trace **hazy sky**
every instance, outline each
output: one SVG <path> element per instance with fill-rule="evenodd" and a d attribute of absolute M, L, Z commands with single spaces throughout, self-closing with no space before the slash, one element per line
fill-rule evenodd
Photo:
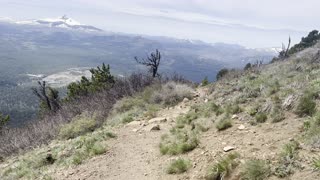
<path fill-rule="evenodd" d="M 61 16 L 65 14 L 74 19 L 82 23 L 92 25 L 109 31 L 151 35 L 176 37 L 186 39 L 197 39 L 212 43 L 216 42 L 235 43 L 251 47 L 269 47 L 280 46 L 282 42 L 286 42 L 290 34 L 295 42 L 299 41 L 301 37 L 311 30 L 319 28 L 320 22 L 319 0 L 207 0 L 0 0 L 0 17 L 9 17 L 20 20 L 36 18 L 35 19 Z"/>

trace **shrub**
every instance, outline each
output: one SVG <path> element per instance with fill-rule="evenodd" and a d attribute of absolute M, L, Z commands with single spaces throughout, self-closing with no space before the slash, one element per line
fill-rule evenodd
<path fill-rule="evenodd" d="M 289 54 L 293 54 L 297 52 L 301 51 L 306 48 L 310 47 L 316 44 L 320 38 L 320 35 L 318 31 L 316 30 L 314 30 L 310 32 L 307 37 L 303 37 L 299 43 L 295 45 L 289 50 Z"/>
<path fill-rule="evenodd" d="M 216 125 L 216 128 L 219 130 L 217 131 L 222 131 L 227 129 L 231 127 L 232 127 L 232 123 L 231 119 L 227 116 L 225 117 L 224 118 L 219 120 Z"/>
<path fill-rule="evenodd" d="M 0 111 L 0 132 L 2 128 L 10 121 L 10 117 L 8 115 L 4 116 Z"/>
<path fill-rule="evenodd" d="M 250 160 L 245 163 L 244 168 L 241 174 L 243 180 L 265 180 L 270 175 L 271 171 L 269 165 L 263 160 L 253 159 L 255 160 Z"/>
<path fill-rule="evenodd" d="M 268 89 L 268 94 L 271 95 L 277 93 L 280 89 L 280 84 L 278 80 L 277 80 L 271 84 Z"/>
<path fill-rule="evenodd" d="M 146 102 L 141 98 L 132 97 L 128 97 L 116 102 L 116 103 L 113 108 L 115 111 L 115 113 L 124 113 L 133 109 L 138 108 L 145 108 L 146 104 Z"/>
<path fill-rule="evenodd" d="M 254 106 L 256 107 L 251 108 L 248 113 L 250 116 L 255 116 L 259 111 L 260 107 L 258 106 Z"/>
<path fill-rule="evenodd" d="M 315 170 L 319 171 L 320 169 L 320 158 L 315 158 L 313 161 L 313 165 Z"/>
<path fill-rule="evenodd" d="M 129 123 L 133 121 L 134 121 L 134 119 L 132 115 L 130 114 L 126 114 L 122 119 L 122 123 L 127 124 L 125 123 Z"/>
<path fill-rule="evenodd" d="M 244 68 L 245 71 L 251 69 L 252 65 L 251 63 L 247 63 Z"/>
<path fill-rule="evenodd" d="M 216 79 L 219 80 L 225 76 L 225 75 L 229 73 L 229 70 L 225 68 L 221 69 L 218 73 L 217 72 Z"/>
<path fill-rule="evenodd" d="M 275 168 L 274 174 L 278 177 L 283 178 L 288 176 L 294 173 L 294 168 L 299 167 L 298 163 L 297 163 L 299 144 L 299 143 L 295 141 L 290 143 L 289 143 L 284 146 L 282 151 L 280 155 L 280 159 L 278 163 Z"/>
<path fill-rule="evenodd" d="M 235 153 L 231 154 L 230 153 L 227 157 L 223 158 L 217 162 L 214 166 L 210 167 L 205 178 L 207 180 L 211 180 L 224 179 L 229 176 L 232 172 L 233 169 L 239 164 L 236 160 L 239 156 L 239 154 Z"/>
<path fill-rule="evenodd" d="M 91 117 L 87 115 L 89 114 L 81 114 L 83 115 L 76 116 L 70 123 L 65 125 L 62 127 L 61 128 L 59 132 L 59 137 L 62 139 L 72 139 L 78 136 L 91 132 L 97 128 L 97 123 L 95 119 L 95 117 Z"/>
<path fill-rule="evenodd" d="M 182 158 L 177 159 L 179 160 L 174 160 L 174 161 L 170 163 L 169 167 L 167 169 L 167 173 L 170 174 L 180 174 L 186 172 L 191 166 L 190 161 L 182 159 Z"/>
<path fill-rule="evenodd" d="M 299 100 L 299 102 L 296 110 L 296 114 L 300 116 L 301 117 L 308 115 L 311 116 L 315 113 L 316 109 L 316 102 L 314 100 L 314 95 L 312 93 L 308 92 L 306 92 Z"/>
<path fill-rule="evenodd" d="M 25 151 L 26 150 L 41 146 L 43 144 L 47 144 L 59 135 L 59 130 L 63 125 L 71 122 L 73 118 L 83 112 L 88 112 L 91 114 L 96 112 L 96 119 L 98 122 L 98 126 L 104 124 L 100 121 L 108 117 L 116 101 L 123 98 L 135 95 L 143 91 L 147 87 L 151 85 L 155 82 L 151 77 L 135 73 L 131 75 L 123 78 L 116 78 L 112 87 L 98 91 L 89 96 L 85 96 L 68 101 L 63 101 L 60 110 L 53 114 L 47 114 L 39 120 L 35 120 L 20 127 L 9 127 L 5 133 L 1 133 L 0 137 L 0 154 L 3 156 L 8 156 Z"/>
<path fill-rule="evenodd" d="M 317 113 L 312 119 L 304 123 L 304 124 L 306 131 L 306 137 L 309 142 L 308 143 L 312 145 L 315 148 L 320 148 L 320 113 Z"/>
<path fill-rule="evenodd" d="M 285 115 L 280 106 L 275 106 L 273 109 L 273 111 L 271 115 L 272 121 L 274 123 L 280 122 L 284 120 L 285 119 Z"/>
<path fill-rule="evenodd" d="M 202 81 L 201 84 L 201 86 L 207 86 L 209 83 L 207 75 Z"/>
<path fill-rule="evenodd" d="M 158 104 L 162 104 L 166 106 L 173 106 L 177 104 L 183 100 L 185 98 L 191 98 L 192 96 L 193 89 L 187 85 L 185 84 L 178 84 L 174 82 L 169 82 L 167 83 L 161 87 L 161 89 L 154 92 L 153 93 L 151 96 L 149 101 L 152 103 Z"/>
<path fill-rule="evenodd" d="M 107 66 L 103 63 L 101 67 L 97 67 L 96 69 L 92 68 L 90 71 L 92 75 L 90 81 L 87 77 L 83 76 L 81 80 L 82 81 L 71 83 L 67 88 L 68 90 L 67 95 L 68 95 L 67 99 L 72 99 L 79 98 L 82 96 L 87 96 L 95 92 L 111 88 L 114 85 L 115 81 L 114 75 L 113 77 L 110 72 L 110 67 L 108 64 Z"/>
<path fill-rule="evenodd" d="M 160 146 L 159 144 L 160 150 L 160 151 L 163 155 L 167 154 L 172 155 L 183 154 L 187 152 L 191 151 L 197 147 L 199 143 L 199 142 L 198 138 L 194 132 L 189 132 L 185 130 L 181 130 L 173 129 L 170 135 L 166 135 L 162 136 Z"/>
<path fill-rule="evenodd" d="M 257 123 L 262 123 L 266 122 L 268 118 L 266 114 L 264 113 L 257 113 L 255 117 Z"/>
<path fill-rule="evenodd" d="M 112 137 L 116 136 L 105 129 L 101 129 L 89 134 L 82 136 L 64 142 L 52 143 L 49 148 L 47 146 L 33 150 L 24 154 L 20 155 L 18 159 L 7 163 L 11 164 L 0 170 L 1 176 L 4 179 L 45 179 L 49 177 L 46 173 L 48 172 L 48 168 L 52 165 L 53 168 L 69 167 L 69 166 L 81 164 L 85 160 L 90 158 L 94 156 L 102 154 L 106 152 L 105 140 Z M 48 151 L 50 148 L 50 156 L 48 156 Z"/>
<path fill-rule="evenodd" d="M 243 112 L 242 111 L 242 110 L 238 104 L 233 104 L 235 105 L 228 105 L 226 108 L 226 113 L 229 114 L 235 114 Z"/>
<path fill-rule="evenodd" d="M 224 109 L 219 105 L 218 105 L 213 102 L 210 102 L 206 103 L 200 106 L 198 105 L 199 106 L 194 106 L 191 108 L 199 114 L 199 116 L 209 118 L 207 117 L 211 117 L 214 113 L 217 117 L 218 116 L 224 113 Z"/>
<path fill-rule="evenodd" d="M 199 114 L 195 112 L 191 111 L 190 111 L 185 115 L 179 116 L 176 121 L 176 127 L 179 128 L 183 128 L 186 126 L 184 125 L 189 125 L 195 120 L 199 117 Z"/>

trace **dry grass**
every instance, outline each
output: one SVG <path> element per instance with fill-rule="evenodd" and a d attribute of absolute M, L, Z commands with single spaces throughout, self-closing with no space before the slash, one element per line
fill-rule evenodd
<path fill-rule="evenodd" d="M 159 146 L 161 154 L 166 155 L 166 154 L 170 155 L 174 155 L 183 154 L 193 150 L 194 149 L 198 146 L 199 142 L 198 138 L 195 132 L 191 131 L 177 129 L 173 128 L 175 129 L 171 130 L 171 134 L 162 136 L 160 145 Z"/>
<path fill-rule="evenodd" d="M 271 172 L 270 167 L 266 161 L 262 160 L 254 159 L 255 160 L 250 160 L 245 163 L 244 166 L 241 176 L 243 180 L 264 180 L 268 178 L 271 174 Z"/>
<path fill-rule="evenodd" d="M 191 166 L 191 164 L 189 160 L 184 160 L 186 159 L 179 158 L 179 159 L 172 161 L 166 171 L 169 174 L 180 174 L 186 172 Z"/>
<path fill-rule="evenodd" d="M 216 164 L 209 168 L 207 173 L 205 177 L 206 180 L 213 180 L 222 179 L 226 179 L 238 165 L 239 163 L 237 160 L 238 157 L 239 159 L 239 154 L 235 153 L 231 154 L 230 154 L 218 161 Z"/>
<path fill-rule="evenodd" d="M 48 146 L 42 148 L 36 149 L 25 154 L 20 156 L 17 160 L 7 162 L 10 164 L 5 168 L 0 170 L 0 176 L 6 179 L 46 179 L 51 177 L 48 174 L 48 168 L 53 169 L 72 166 L 81 164 L 86 160 L 92 157 L 105 153 L 107 148 L 107 140 L 116 136 L 112 133 L 111 133 L 106 129 L 103 128 L 98 130 L 93 133 L 78 137 L 74 139 L 66 141 L 57 141 L 52 143 Z"/>

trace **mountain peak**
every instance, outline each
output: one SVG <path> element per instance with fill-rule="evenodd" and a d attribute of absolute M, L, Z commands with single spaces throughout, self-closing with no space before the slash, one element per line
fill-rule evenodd
<path fill-rule="evenodd" d="M 46 26 L 52 28 L 62 28 L 70 30 L 75 30 L 89 32 L 99 32 L 104 31 L 100 29 L 90 25 L 86 25 L 79 22 L 71 18 L 66 15 L 63 15 L 63 16 L 56 18 L 35 19 L 29 20 L 19 21 L 15 21 L 9 18 L 0 18 L 0 21 L 23 25 L 31 25 Z"/>

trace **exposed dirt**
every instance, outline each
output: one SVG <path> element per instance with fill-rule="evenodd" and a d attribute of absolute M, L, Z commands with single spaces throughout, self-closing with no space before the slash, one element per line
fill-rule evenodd
<path fill-rule="evenodd" d="M 178 179 L 203 179 L 208 167 L 221 157 L 226 154 L 222 149 L 227 146 L 236 147 L 232 152 L 240 152 L 242 164 L 246 159 L 256 158 L 268 160 L 274 162 L 281 151 L 282 146 L 293 140 L 299 134 L 303 121 L 291 114 L 286 114 L 287 118 L 282 122 L 274 124 L 266 123 L 256 126 L 252 126 L 246 121 L 242 121 L 241 118 L 233 120 L 233 127 L 223 132 L 219 132 L 213 127 L 208 131 L 200 135 L 200 146 L 191 152 L 180 156 L 191 160 L 193 166 L 188 172 L 181 175 L 168 175 L 165 171 L 170 161 L 177 158 L 179 156 L 164 156 L 160 154 L 159 149 L 160 138 L 164 134 L 169 132 L 170 128 L 174 126 L 176 117 L 189 111 L 191 105 L 205 101 L 206 94 L 206 90 L 198 90 L 199 97 L 187 102 L 184 102 L 173 108 L 161 110 L 158 115 L 159 120 L 166 118 L 167 122 L 161 122 L 157 121 L 150 123 L 147 121 L 135 121 L 123 127 L 113 129 L 117 133 L 117 138 L 109 141 L 109 151 L 103 155 L 94 158 L 77 167 L 59 171 L 52 176 L 57 179 L 84 180 L 84 179 L 93 180 L 101 179 L 114 180 L 138 180 L 161 179 L 165 180 Z M 287 179 L 294 179 L 312 180 L 320 178 L 307 166 L 312 160 L 307 158 L 301 162 L 305 168 Z M 237 169 L 230 179 L 239 179 L 239 175 L 240 169 Z M 159 131 L 149 131 L 153 126 L 157 124 L 161 126 Z M 300 154 L 304 154 L 303 144 L 302 149 Z M 238 127 L 242 125 L 241 131 Z M 274 176 L 270 179 L 277 179 Z"/>

